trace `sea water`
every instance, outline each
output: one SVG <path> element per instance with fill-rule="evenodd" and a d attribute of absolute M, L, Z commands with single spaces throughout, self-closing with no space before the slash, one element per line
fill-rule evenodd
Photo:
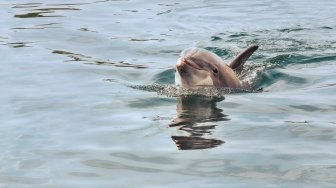
<path fill-rule="evenodd" d="M 0 87 L 1 91 L 0 126 L 0 187 L 82 187 L 334 187 L 336 183 L 336 36 L 335 1 L 266 0 L 262 1 L 199 1 L 93 0 L 56 1 L 50 0 L 1 0 L 0 5 Z M 248 59 L 244 75 L 258 92 L 227 92 L 223 96 L 185 95 L 176 95 L 174 83 L 174 66 L 181 51 L 188 47 L 205 48 L 217 54 L 227 62 L 246 47 L 255 44 L 260 48 Z"/>

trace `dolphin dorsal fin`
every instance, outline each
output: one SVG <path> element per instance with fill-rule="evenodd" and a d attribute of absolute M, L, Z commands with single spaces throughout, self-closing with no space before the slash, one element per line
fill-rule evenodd
<path fill-rule="evenodd" d="M 243 69 L 243 66 L 244 64 L 251 55 L 258 49 L 258 45 L 252 45 L 243 51 L 238 54 L 229 65 L 234 71 L 239 72 Z"/>

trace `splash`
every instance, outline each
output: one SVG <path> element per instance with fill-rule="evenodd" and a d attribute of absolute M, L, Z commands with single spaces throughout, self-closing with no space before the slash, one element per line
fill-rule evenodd
<path fill-rule="evenodd" d="M 190 96 L 196 96 L 213 97 L 220 98 L 224 96 L 224 95 L 238 93 L 252 93 L 259 92 L 262 90 L 245 89 L 235 88 L 221 87 L 223 88 L 211 87 L 187 88 L 180 87 L 175 85 L 163 85 L 153 84 L 151 85 L 138 85 L 130 86 L 131 88 L 146 91 L 152 92 L 156 92 L 159 95 L 165 95 L 169 97 Z"/>
<path fill-rule="evenodd" d="M 270 64 L 264 63 L 266 64 L 252 64 L 244 65 L 244 69 L 238 74 L 238 78 L 240 79 L 242 84 L 244 88 L 248 88 L 248 90 L 260 90 L 260 86 L 262 85 L 262 81 L 263 75 L 268 70 L 276 68 L 281 66 L 274 64 Z"/>

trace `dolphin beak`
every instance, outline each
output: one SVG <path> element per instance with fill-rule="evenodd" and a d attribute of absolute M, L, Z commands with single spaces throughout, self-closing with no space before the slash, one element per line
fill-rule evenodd
<path fill-rule="evenodd" d="M 179 58 L 177 63 L 176 66 L 179 67 L 183 65 L 185 61 L 185 59 L 183 58 Z"/>
<path fill-rule="evenodd" d="M 176 70 L 179 72 L 185 72 L 185 67 L 186 63 L 184 58 L 179 58 L 177 63 L 176 66 Z"/>

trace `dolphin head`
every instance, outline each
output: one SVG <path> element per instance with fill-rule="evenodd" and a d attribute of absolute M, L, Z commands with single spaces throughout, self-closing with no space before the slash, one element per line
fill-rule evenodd
<path fill-rule="evenodd" d="M 207 50 L 199 48 L 188 48 L 181 52 L 180 57 L 176 65 L 175 82 L 176 85 L 187 88 L 206 86 L 222 87 L 239 88 L 243 86 L 238 77 L 236 73 L 240 73 L 243 68 L 243 66 L 247 59 L 258 49 L 258 45 L 252 45 L 237 55 L 229 65 L 225 64 L 221 58 L 215 54 Z"/>
<path fill-rule="evenodd" d="M 204 49 L 196 48 L 189 48 L 182 51 L 176 65 L 175 82 L 176 85 L 188 88 L 203 86 L 213 86 L 220 87 L 222 80 L 223 65 L 221 64 L 223 61 L 220 57 L 211 52 Z"/>

